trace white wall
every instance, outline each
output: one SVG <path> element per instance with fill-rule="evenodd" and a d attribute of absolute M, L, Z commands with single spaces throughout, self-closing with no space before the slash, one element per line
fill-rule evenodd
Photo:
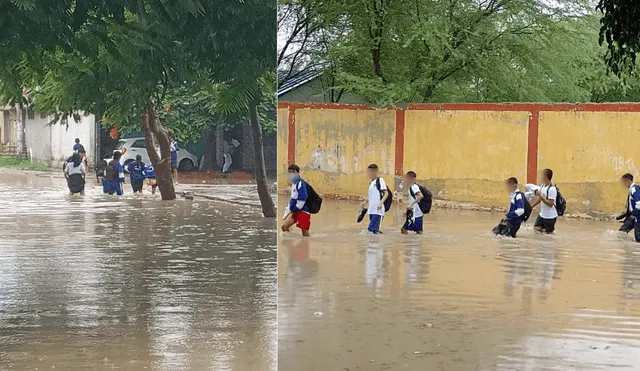
<path fill-rule="evenodd" d="M 71 155 L 75 138 L 79 138 L 81 143 L 85 148 L 90 159 L 93 158 L 93 152 L 96 138 L 95 131 L 95 116 L 91 114 L 90 115 L 82 116 L 80 122 L 75 122 L 72 117 L 68 117 L 68 127 L 58 122 L 53 125 L 48 125 L 53 118 L 52 116 L 42 117 L 39 113 L 35 113 L 32 119 L 25 117 L 26 139 L 27 150 L 32 151 L 34 160 L 54 166 L 63 161 Z"/>

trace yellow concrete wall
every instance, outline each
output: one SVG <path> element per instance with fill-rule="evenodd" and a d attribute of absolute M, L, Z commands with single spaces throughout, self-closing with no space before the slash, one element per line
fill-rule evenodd
<path fill-rule="evenodd" d="M 380 169 L 380 174 L 393 189 L 393 181 L 395 154 L 395 112 L 388 110 L 296 109 L 296 161 L 303 171 L 303 177 L 310 182 L 319 193 L 349 196 L 365 196 L 369 187 L 365 172 L 369 163 L 376 163 Z"/>
<path fill-rule="evenodd" d="M 437 198 L 486 206 L 505 206 L 505 197 L 501 182 L 509 176 L 516 176 L 522 184 L 526 183 L 527 152 L 529 111 L 464 111 L 406 110 L 403 158 L 403 171 L 417 171 L 419 181 L 431 189 Z M 547 167 L 554 169 L 555 179 L 568 202 L 568 213 L 618 213 L 624 208 L 625 192 L 617 183 L 622 173 L 629 172 L 640 179 L 640 173 L 633 160 L 640 157 L 640 112 L 605 112 L 541 111 L 539 115 L 538 170 Z M 320 193 L 347 196 L 362 196 L 366 194 L 367 182 L 364 173 L 368 163 L 377 163 L 385 180 L 394 188 L 395 144 L 395 110 L 326 109 L 296 108 L 296 161 L 304 171 L 304 175 Z M 286 190 L 286 168 L 288 164 L 288 108 L 279 108 L 278 113 L 278 160 L 279 186 Z"/>
<path fill-rule="evenodd" d="M 640 159 L 640 113 L 610 112 L 541 112 L 539 124 L 538 159 L 538 169 L 551 168 L 554 172 L 554 182 L 558 183 L 563 195 L 567 200 L 569 212 L 591 212 L 618 213 L 624 210 L 626 195 L 626 191 L 620 187 L 618 181 L 622 174 L 628 172 L 639 178 L 640 174 L 633 160 Z"/>
<path fill-rule="evenodd" d="M 287 176 L 286 176 L 288 165 L 288 140 L 289 132 L 288 128 L 289 112 L 289 108 L 279 108 L 277 116 L 277 157 L 278 165 L 277 169 L 278 185 L 280 189 L 286 188 L 287 184 Z"/>
<path fill-rule="evenodd" d="M 526 180 L 526 167 L 527 139 L 529 112 L 438 111 L 408 110 L 405 116 L 404 172 L 411 170 L 416 172 L 419 180 L 439 198 L 455 201 L 494 206 L 505 206 L 505 195 L 503 191 L 503 180 L 514 175 L 523 184 Z"/>

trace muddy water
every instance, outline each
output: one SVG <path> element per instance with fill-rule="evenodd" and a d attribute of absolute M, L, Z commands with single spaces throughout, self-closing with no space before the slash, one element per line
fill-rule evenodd
<path fill-rule="evenodd" d="M 640 369 L 640 251 L 630 235 L 619 236 L 616 222 L 559 220 L 555 236 L 535 236 L 530 223 L 524 226 L 517 239 L 496 238 L 489 233 L 502 215 L 477 212 L 435 210 L 425 218 L 425 235 L 399 235 L 402 216 L 394 208 L 383 223 L 384 236 L 362 235 L 366 225 L 356 223 L 358 204 L 326 201 L 322 213 L 312 220 L 312 238 L 304 240 L 296 234 L 280 236 L 279 265 L 279 370 L 583 370 Z"/>
<path fill-rule="evenodd" d="M 96 185 L 91 187 L 85 197 L 69 197 L 64 179 L 0 172 L 0 345 L 0 370 L 276 370 L 276 275 L 274 221 L 264 221 L 255 208 L 199 200 L 164 202 L 149 195 L 134 197 L 126 184 L 128 196 L 120 198 L 104 196 Z"/>

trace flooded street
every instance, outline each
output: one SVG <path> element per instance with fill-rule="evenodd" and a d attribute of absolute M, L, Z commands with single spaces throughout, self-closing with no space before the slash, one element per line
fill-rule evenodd
<path fill-rule="evenodd" d="M 204 200 L 164 202 L 150 194 L 133 195 L 127 180 L 124 198 L 108 197 L 90 178 L 86 197 L 70 196 L 64 178 L 3 171 L 0 176 L 0 369 L 5 370 L 212 370 L 275 370 L 277 342 L 276 305 L 276 240 L 273 230 L 276 222 L 262 218 L 258 208 Z"/>
<path fill-rule="evenodd" d="M 437 209 L 425 217 L 425 236 L 399 234 L 402 223 L 401 207 L 395 206 L 383 221 L 383 236 L 365 235 L 366 223 L 357 224 L 358 203 L 326 201 L 320 214 L 312 218 L 311 239 L 303 240 L 296 228 L 292 234 L 279 236 L 279 369 L 283 371 L 310 370 L 590 370 L 635 369 L 640 358 L 640 250 L 629 235 L 618 235 L 618 223 L 559 219 L 555 236 L 533 235 L 533 219 L 524 225 L 516 239 L 497 238 L 489 233 L 503 214 Z M 281 204 L 288 198 L 280 196 Z"/>

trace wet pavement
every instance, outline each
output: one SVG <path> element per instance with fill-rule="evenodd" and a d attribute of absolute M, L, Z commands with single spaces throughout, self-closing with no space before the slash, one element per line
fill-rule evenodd
<path fill-rule="evenodd" d="M 555 236 L 535 235 L 530 221 L 521 229 L 517 239 L 498 238 L 489 233 L 503 215 L 496 213 L 436 209 L 425 218 L 425 235 L 399 235 L 402 218 L 399 206 L 393 208 L 382 224 L 383 236 L 363 235 L 366 225 L 356 223 L 358 203 L 326 201 L 320 214 L 312 218 L 312 238 L 304 240 L 297 231 L 279 237 L 279 370 L 582 370 L 640 369 L 640 251 L 630 235 L 619 235 L 618 223 L 559 219 Z"/>
<path fill-rule="evenodd" d="M 86 197 L 69 196 L 64 179 L 53 176 L 1 171 L 0 176 L 0 363 L 1 370 L 245 370 L 276 370 L 276 253 L 275 222 L 261 217 L 259 209 L 199 199 L 165 202 L 149 194 L 133 195 L 127 183 L 124 197 L 107 196 L 91 181 Z"/>

